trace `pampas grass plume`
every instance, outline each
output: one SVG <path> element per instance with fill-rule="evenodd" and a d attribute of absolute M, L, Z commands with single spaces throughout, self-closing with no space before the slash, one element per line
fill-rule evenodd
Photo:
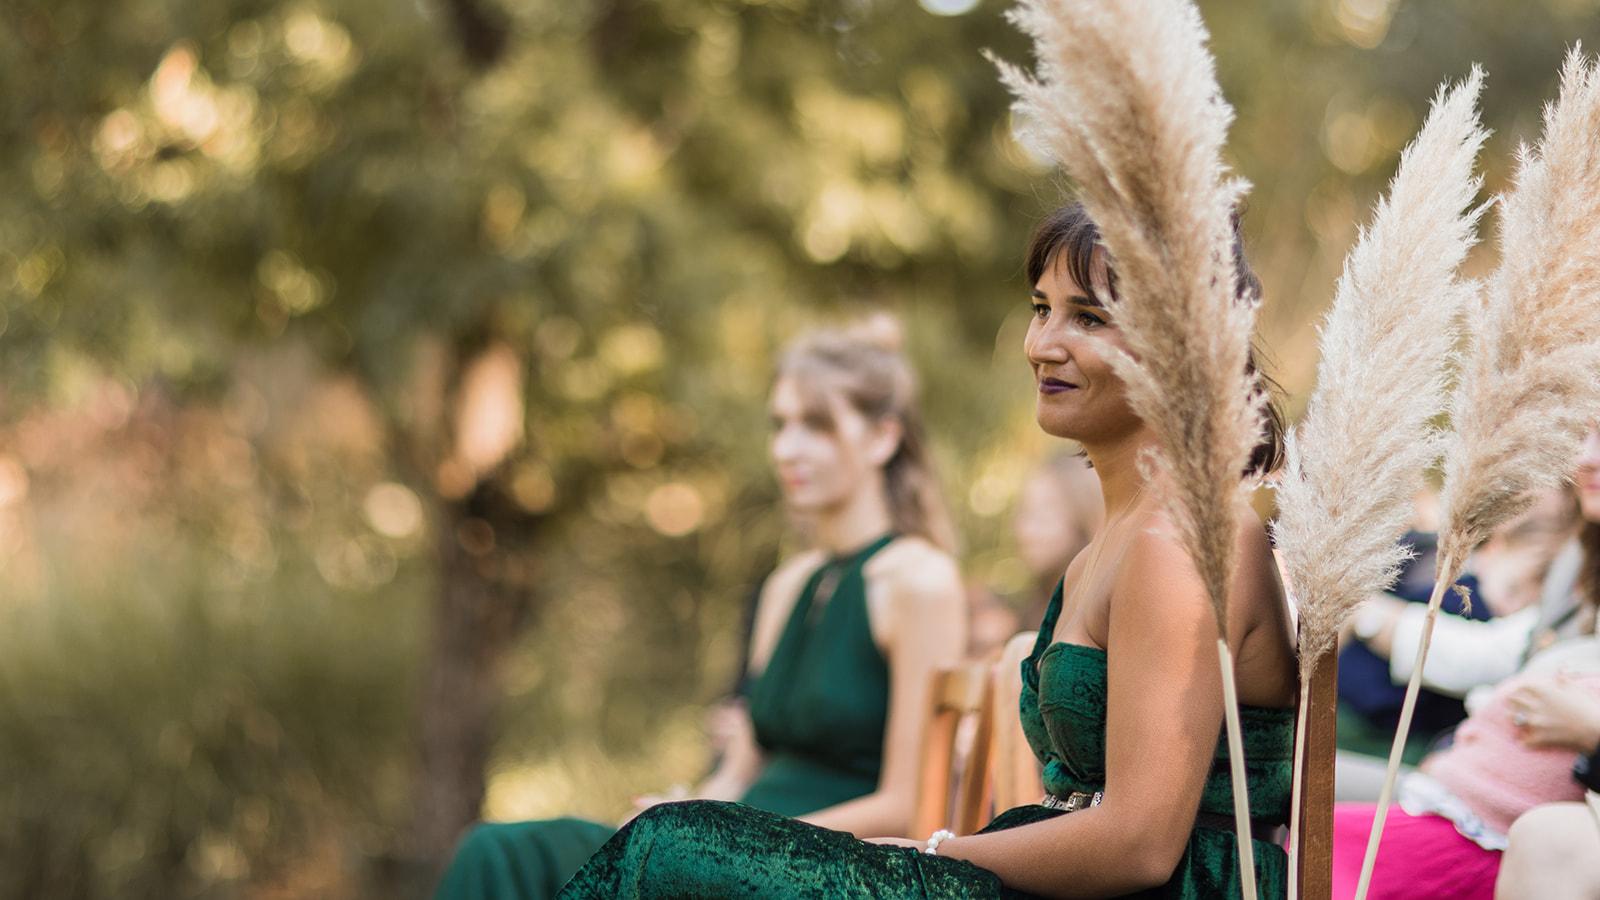
<path fill-rule="evenodd" d="M 1388 193 L 1346 260 L 1330 312 L 1322 324 L 1317 382 L 1302 422 L 1287 440 L 1287 468 L 1277 491 L 1279 515 L 1273 529 L 1299 611 L 1301 681 L 1309 681 L 1318 659 L 1335 643 L 1340 627 L 1362 601 L 1392 584 L 1409 551 L 1396 542 L 1409 523 L 1412 498 L 1426 470 L 1440 456 L 1441 438 L 1429 422 L 1444 410 L 1448 368 L 1458 336 L 1458 318 L 1476 286 L 1457 280 L 1456 271 L 1473 245 L 1482 207 L 1470 208 L 1482 181 L 1473 175 L 1476 156 L 1487 136 L 1475 112 L 1483 75 L 1476 67 L 1465 83 L 1438 92 L 1426 123 L 1402 156 Z"/>
<path fill-rule="evenodd" d="M 1357 900 L 1367 896 L 1404 742 L 1411 721 L 1443 588 L 1454 580 L 1469 554 L 1498 526 L 1530 505 L 1532 492 L 1567 480 L 1584 436 L 1600 414 L 1600 68 L 1575 46 L 1563 66 L 1559 98 L 1545 109 L 1543 136 L 1535 149 L 1521 148 L 1515 186 L 1500 202 L 1500 264 L 1487 283 L 1481 303 L 1471 305 L 1466 320 L 1473 342 L 1451 403 L 1452 432 L 1446 444 L 1438 580 L 1431 597 L 1356 892 Z"/>

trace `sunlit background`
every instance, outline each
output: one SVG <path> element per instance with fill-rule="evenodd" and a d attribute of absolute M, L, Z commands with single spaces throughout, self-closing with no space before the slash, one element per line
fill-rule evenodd
<path fill-rule="evenodd" d="M 1024 474 L 1050 449 L 1032 427 L 1020 344 L 1027 311 L 1020 256 L 1031 223 L 1061 197 L 1063 182 L 1013 142 L 1006 100 L 980 50 L 1027 59 L 997 0 L 9 0 L 0 10 L 0 867 L 0 896 L 24 898 L 418 897 L 463 814 L 510 818 L 563 814 L 615 818 L 634 794 L 693 779 L 707 764 L 703 711 L 733 683 L 744 600 L 784 547 L 784 524 L 765 465 L 764 397 L 776 348 L 805 324 L 885 308 L 904 317 L 970 579 L 1009 597 L 1028 587 L 1006 523 Z M 1315 367 L 1314 327 L 1346 250 L 1440 81 L 1486 65 L 1487 187 L 1503 185 L 1517 139 L 1532 137 L 1565 48 L 1577 38 L 1600 47 L 1599 1 L 1212 0 L 1204 2 L 1225 89 L 1240 111 L 1231 149 L 1252 190 L 1246 232 L 1269 295 L 1261 326 L 1293 410 Z"/>

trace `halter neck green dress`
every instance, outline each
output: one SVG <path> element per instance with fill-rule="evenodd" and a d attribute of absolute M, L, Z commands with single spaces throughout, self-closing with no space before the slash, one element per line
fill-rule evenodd
<path fill-rule="evenodd" d="M 863 566 L 896 538 L 887 534 L 857 551 L 830 559 L 808 577 L 764 670 L 751 681 L 745 693 L 755 735 L 766 759 L 761 774 L 741 799 L 743 804 L 782 816 L 800 816 L 871 793 L 878 785 L 889 700 L 889 669 L 870 631 Z M 612 825 L 573 818 L 478 825 L 464 838 L 435 895 L 435 900 L 548 900 L 575 871 L 617 831 Z"/>
<path fill-rule="evenodd" d="M 959 859 L 924 854 L 915 849 L 868 844 L 850 836 L 735 804 L 703 802 L 671 803 L 647 811 L 614 836 L 565 886 L 560 900 L 584 898 L 835 898 L 1024 898 L 1031 896 L 1004 887 L 996 874 Z M 1107 654 L 1097 648 L 1051 640 L 1063 601 L 1059 585 L 1046 613 L 1034 651 L 1024 663 L 1020 714 L 1026 737 L 1041 762 L 1046 790 L 1056 796 L 1104 790 Z M 1178 866 L 1164 885 L 1128 896 L 1206 900 L 1241 896 L 1226 740 L 1221 735 L 1201 803 L 1199 819 Z M 1270 825 L 1287 823 L 1292 779 L 1293 709 L 1242 708 L 1251 816 Z M 1253 844 L 1259 897 L 1286 897 L 1288 860 L 1281 846 L 1256 839 Z M 986 832 L 1023 826 L 1070 813 L 1038 804 L 1007 810 L 986 828 Z"/>

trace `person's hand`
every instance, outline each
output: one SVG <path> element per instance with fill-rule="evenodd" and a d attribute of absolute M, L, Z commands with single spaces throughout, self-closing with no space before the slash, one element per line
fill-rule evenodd
<path fill-rule="evenodd" d="M 889 846 L 905 847 L 920 850 L 926 846 L 926 842 L 913 840 L 908 838 L 892 837 L 879 837 L 866 839 L 867 843 Z"/>
<path fill-rule="evenodd" d="M 1409 606 L 1405 600 L 1383 593 L 1379 593 L 1371 596 L 1359 606 L 1356 613 L 1347 622 L 1347 633 L 1341 635 L 1341 642 L 1346 642 L 1351 638 L 1361 641 L 1378 656 L 1388 658 L 1391 648 L 1395 624 Z"/>
<path fill-rule="evenodd" d="M 1561 748 L 1583 753 L 1593 752 L 1600 744 L 1600 697 L 1558 675 L 1554 677 L 1530 681 L 1514 689 L 1508 696 L 1513 725 L 1523 743 L 1531 747 Z"/>
<path fill-rule="evenodd" d="M 674 784 L 665 793 L 641 795 L 633 798 L 634 810 L 619 823 L 619 827 L 627 824 L 640 814 L 657 805 L 689 799 L 689 793 L 687 787 L 681 784 Z"/>

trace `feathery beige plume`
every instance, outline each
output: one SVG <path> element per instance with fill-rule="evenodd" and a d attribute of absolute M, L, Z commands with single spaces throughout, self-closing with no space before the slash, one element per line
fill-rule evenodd
<path fill-rule="evenodd" d="M 1440 454 L 1440 436 L 1429 422 L 1443 411 L 1461 312 L 1476 286 L 1458 281 L 1456 273 L 1473 244 L 1483 207 L 1469 208 L 1481 185 L 1473 164 L 1487 134 L 1479 125 L 1476 107 L 1483 75 L 1476 67 L 1466 81 L 1452 89 L 1440 88 L 1426 123 L 1403 155 L 1388 192 L 1347 258 L 1331 308 L 1321 328 L 1321 352 L 1316 385 L 1301 423 L 1287 438 L 1287 468 L 1277 491 L 1278 517 L 1273 530 L 1299 610 L 1301 680 L 1308 683 L 1318 657 L 1335 643 L 1340 627 L 1361 601 L 1391 585 L 1410 551 L 1395 543 L 1407 526 L 1414 492 Z"/>
<path fill-rule="evenodd" d="M 1474 343 L 1450 409 L 1454 433 L 1445 455 L 1440 557 L 1460 564 L 1499 524 L 1527 508 L 1536 490 L 1556 486 L 1568 479 L 1585 433 L 1600 416 L 1600 68 L 1574 47 L 1563 67 L 1559 100 L 1545 108 L 1543 137 L 1536 151 L 1521 147 L 1514 189 L 1502 200 L 1499 225 L 1501 261 L 1468 320 Z"/>
<path fill-rule="evenodd" d="M 1356 895 L 1361 900 L 1367 895 L 1404 741 L 1412 718 L 1439 601 L 1472 550 L 1502 522 L 1528 507 L 1531 492 L 1567 479 L 1586 432 L 1600 415 L 1600 68 L 1575 46 L 1564 64 L 1558 100 L 1544 109 L 1544 134 L 1535 150 L 1521 149 L 1515 186 L 1500 202 L 1500 264 L 1487 283 L 1481 303 L 1470 305 L 1466 321 L 1473 341 L 1451 403 L 1452 431 L 1446 443 L 1438 572 L 1379 801 Z"/>
<path fill-rule="evenodd" d="M 1203 23 L 1190 0 L 1021 0 L 1009 18 L 1035 40 L 1037 74 L 998 62 L 1002 79 L 1014 93 L 1026 136 L 1055 157 L 1074 181 L 1114 263 L 1123 299 L 1106 297 L 1107 306 L 1131 353 L 1109 355 L 1132 407 L 1157 436 L 1158 450 L 1140 462 L 1161 496 L 1205 586 L 1217 619 L 1243 896 L 1255 900 L 1255 877 L 1241 731 L 1231 652 L 1226 643 L 1229 588 L 1248 460 L 1262 433 L 1265 397 L 1248 365 L 1257 297 L 1238 298 L 1232 217 L 1246 185 L 1230 176 L 1221 158 L 1233 112 L 1219 91 Z"/>
<path fill-rule="evenodd" d="M 1362 601 L 1392 584 L 1410 550 L 1396 543 L 1407 525 L 1413 493 L 1441 451 L 1441 435 L 1429 422 L 1445 408 L 1447 378 L 1464 304 L 1474 298 L 1476 285 L 1458 281 L 1457 271 L 1474 242 L 1483 207 L 1470 208 L 1482 181 L 1473 175 L 1476 156 L 1486 138 L 1475 110 L 1483 75 L 1475 66 L 1467 81 L 1451 90 L 1441 86 L 1424 127 L 1403 153 L 1388 193 L 1348 256 L 1322 331 L 1317 382 L 1300 425 L 1287 436 L 1287 467 L 1277 491 L 1278 516 L 1273 532 L 1299 611 L 1300 704 L 1297 721 L 1289 851 L 1292 872 L 1301 852 L 1301 790 L 1312 679 L 1320 660 L 1334 648 L 1340 627 Z M 1298 895 L 1297 879 L 1290 879 L 1289 900 Z"/>

